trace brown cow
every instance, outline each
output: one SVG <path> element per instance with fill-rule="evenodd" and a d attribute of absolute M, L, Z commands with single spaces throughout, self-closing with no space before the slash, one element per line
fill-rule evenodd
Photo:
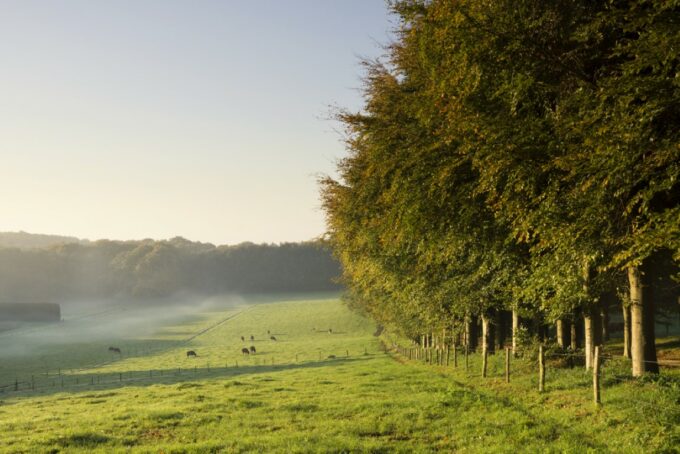
<path fill-rule="evenodd" d="M 122 354 L 120 348 L 111 346 L 107 349 L 111 352 L 115 353 Z"/>
<path fill-rule="evenodd" d="M 188 351 L 186 353 L 187 358 L 188 357 L 196 357 L 198 356 L 196 352 L 192 350 Z"/>
<path fill-rule="evenodd" d="M 244 347 L 243 349 L 242 347 L 242 354 L 245 355 L 249 355 L 250 353 L 249 349 Z"/>
<path fill-rule="evenodd" d="M 270 338 L 272 341 L 276 341 L 277 340 L 275 336 L 270 336 Z"/>
<path fill-rule="evenodd" d="M 255 346 L 251 346 L 250 349 L 250 353 L 254 354 L 256 353 L 256 349 Z"/>

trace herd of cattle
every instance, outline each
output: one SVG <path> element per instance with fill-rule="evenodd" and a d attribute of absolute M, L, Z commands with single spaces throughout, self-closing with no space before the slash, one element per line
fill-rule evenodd
<path fill-rule="evenodd" d="M 249 348 L 243 347 L 241 351 L 242 355 L 247 355 L 256 354 L 256 347 L 251 345 Z M 122 355 L 121 349 L 117 347 L 111 346 L 108 348 L 109 352 L 116 353 Z M 190 350 L 186 352 L 186 357 L 199 357 L 195 350 Z M 277 341 L 277 338 L 273 335 L 271 335 L 270 330 L 267 330 L 267 334 L 271 336 L 268 338 L 272 341 Z M 252 342 L 256 341 L 254 335 L 250 335 L 250 341 Z M 245 336 L 240 336 L 242 342 L 245 342 L 246 340 Z M 332 329 L 328 329 L 327 331 L 330 335 L 333 333 Z M 317 328 L 312 328 L 313 331 L 319 331 L 315 329 Z"/>
<path fill-rule="evenodd" d="M 245 347 L 241 350 L 242 354 L 245 355 L 256 354 L 256 347 L 251 345 L 249 348 Z M 121 349 L 118 347 L 110 346 L 108 349 L 109 352 L 116 353 L 120 355 L 122 354 Z M 186 357 L 199 357 L 195 350 L 190 350 L 186 352 Z M 277 341 L 277 339 L 273 334 L 272 336 L 269 330 L 267 332 L 270 336 L 270 341 Z M 250 341 L 252 342 L 256 341 L 254 335 L 250 335 Z M 245 342 L 245 337 L 241 335 L 241 341 Z"/>

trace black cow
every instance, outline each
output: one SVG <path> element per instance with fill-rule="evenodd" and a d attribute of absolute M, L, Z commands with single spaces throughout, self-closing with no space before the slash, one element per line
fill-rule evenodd
<path fill-rule="evenodd" d="M 256 349 L 255 346 L 251 346 L 250 349 L 250 353 L 254 354 L 256 353 Z"/>
<path fill-rule="evenodd" d="M 188 351 L 186 353 L 187 358 L 188 357 L 196 357 L 198 356 L 196 352 L 192 350 Z"/>
<path fill-rule="evenodd" d="M 244 341 L 245 341 L 245 337 L 243 336 L 241 336 L 241 340 Z"/>
<path fill-rule="evenodd" d="M 115 353 L 121 354 L 121 352 L 120 348 L 111 346 L 108 349 L 108 351 Z"/>
<path fill-rule="evenodd" d="M 244 347 L 243 349 L 242 347 L 242 354 L 245 355 L 249 355 L 250 353 L 249 349 Z"/>
<path fill-rule="evenodd" d="M 270 340 L 275 341 L 277 340 L 275 336 L 270 336 Z"/>
<path fill-rule="evenodd" d="M 253 335 L 251 335 L 250 338 L 251 341 L 254 341 L 255 339 Z"/>
<path fill-rule="evenodd" d="M 267 334 L 271 334 L 269 329 L 268 331 L 267 329 Z"/>

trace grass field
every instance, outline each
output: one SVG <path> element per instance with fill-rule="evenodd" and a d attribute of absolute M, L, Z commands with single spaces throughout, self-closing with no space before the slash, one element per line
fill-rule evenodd
<path fill-rule="evenodd" d="M 66 343 L 45 345 L 17 356 L 3 358 L 0 384 L 33 374 L 34 386 L 0 392 L 0 452 L 443 452 L 677 452 L 680 441 L 680 392 L 676 375 L 663 375 L 659 380 L 623 380 L 612 364 L 603 388 L 603 406 L 592 405 L 588 375 L 578 369 L 548 370 L 545 394 L 535 392 L 535 375 L 530 364 L 516 363 L 511 385 L 501 379 L 501 355 L 491 358 L 491 378 L 479 378 L 478 357 L 471 357 L 470 369 L 432 366 L 408 361 L 393 352 L 383 352 L 372 322 L 350 312 L 335 299 L 275 301 L 254 305 L 239 305 L 178 318 L 149 334 Z M 121 358 L 105 350 L 114 340 L 121 346 Z M 239 350 L 253 344 L 258 354 L 244 358 Z M 4 335 L 4 345 L 24 338 L 20 335 Z M 242 342 L 239 337 L 253 334 L 256 341 Z M 186 350 L 196 350 L 198 358 L 187 358 Z M 269 341 L 268 329 L 278 340 Z"/>

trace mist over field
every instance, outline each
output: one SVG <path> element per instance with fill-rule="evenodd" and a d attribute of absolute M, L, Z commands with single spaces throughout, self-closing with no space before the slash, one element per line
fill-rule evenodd
<path fill-rule="evenodd" d="M 163 300 L 125 302 L 119 301 L 91 301 L 66 303 L 62 305 L 62 321 L 50 323 L 17 323 L 10 329 L 0 332 L 0 358 L 34 354 L 48 347 L 51 352 L 60 347 L 66 348 L 65 352 L 74 345 L 110 341 L 114 346 L 127 339 L 142 339 L 157 333 L 160 328 L 191 319 L 203 314 L 217 310 L 227 310 L 248 305 L 243 298 L 235 295 L 224 295 L 205 298 L 184 296 Z"/>
<path fill-rule="evenodd" d="M 293 243 L 278 245 L 257 245 L 250 243 L 234 246 L 218 246 L 176 238 L 166 241 L 149 240 L 120 242 L 103 240 L 91 242 L 69 237 L 21 233 L 0 233 L 0 357 L 17 357 L 44 353 L 55 354 L 61 345 L 64 354 L 74 345 L 108 342 L 114 346 L 131 339 L 142 339 L 158 333 L 160 328 L 201 317 L 213 311 L 225 311 L 266 300 L 265 294 L 303 294 L 338 291 L 339 285 L 333 280 L 340 274 L 338 265 L 323 242 Z M 39 323 L 30 319 L 42 310 L 45 303 L 58 303 L 61 310 L 61 321 Z M 13 303 L 14 312 L 10 314 L 2 306 L 6 303 Z"/>

